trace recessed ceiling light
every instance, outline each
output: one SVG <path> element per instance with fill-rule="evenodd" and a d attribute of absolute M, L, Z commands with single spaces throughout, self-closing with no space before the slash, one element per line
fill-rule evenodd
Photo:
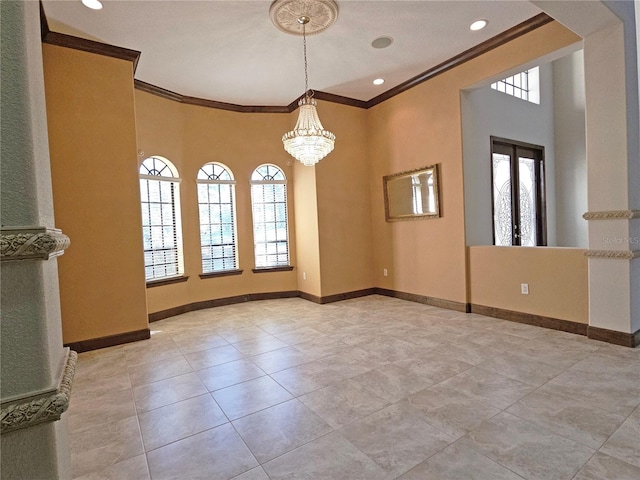
<path fill-rule="evenodd" d="M 380 78 L 376 78 L 378 79 L 373 80 L 373 84 L 376 85 L 382 85 L 384 83 L 384 79 Z"/>
<path fill-rule="evenodd" d="M 377 38 L 373 41 L 371 45 L 375 48 L 380 49 L 385 48 L 389 46 L 393 43 L 393 38 L 386 36 L 382 36 Z"/>
<path fill-rule="evenodd" d="M 82 0 L 82 4 L 87 7 L 94 10 L 99 10 L 103 8 L 103 4 L 98 0 Z"/>
<path fill-rule="evenodd" d="M 480 19 L 472 23 L 469 28 L 473 31 L 477 31 L 482 29 L 486 27 L 488 23 L 488 21 L 484 19 Z"/>

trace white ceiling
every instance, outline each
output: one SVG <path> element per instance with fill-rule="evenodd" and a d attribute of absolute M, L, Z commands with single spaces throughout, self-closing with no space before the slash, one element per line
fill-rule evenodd
<path fill-rule="evenodd" d="M 170 1 L 144 0 L 129 1 L 103 0 L 104 9 L 96 11 L 85 8 L 79 0 L 44 0 L 43 5 L 51 30 L 91 39 L 142 52 L 135 78 L 183 95 L 242 105 L 288 105 L 304 92 L 302 38 L 281 32 L 271 22 L 269 15 L 270 0 L 209 0 L 205 1 L 175 0 Z M 464 51 L 540 13 L 540 8 L 525 0 L 485 1 L 337 0 L 339 11 L 337 22 L 326 31 L 308 38 L 309 88 L 329 93 L 366 101 Z M 386 49 L 374 49 L 370 43 L 379 36 L 391 36 L 395 42 Z M 480 17 L 489 20 L 489 26 L 478 32 L 469 31 L 469 25 Z M 380 76 L 386 80 L 382 86 L 373 86 L 372 81 Z"/>

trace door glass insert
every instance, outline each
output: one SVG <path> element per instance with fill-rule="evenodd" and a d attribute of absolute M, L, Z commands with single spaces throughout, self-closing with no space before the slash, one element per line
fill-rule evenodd
<path fill-rule="evenodd" d="M 495 245 L 502 246 L 512 246 L 512 205 L 511 182 L 511 156 L 499 153 L 493 153 L 493 190 L 494 212 L 494 225 Z"/>
<path fill-rule="evenodd" d="M 537 216 L 535 195 L 536 189 L 535 160 L 531 158 L 519 157 L 519 220 L 518 224 L 520 231 L 515 233 L 520 236 L 520 245 L 525 246 L 535 246 L 537 237 L 536 226 L 536 216 Z"/>
<path fill-rule="evenodd" d="M 539 246 L 546 245 L 546 234 L 544 168 L 544 147 L 499 138 L 491 137 L 492 167 L 492 197 L 494 246 Z"/>

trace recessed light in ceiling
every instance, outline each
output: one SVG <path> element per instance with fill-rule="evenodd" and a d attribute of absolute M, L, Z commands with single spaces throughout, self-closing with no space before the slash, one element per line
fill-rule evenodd
<path fill-rule="evenodd" d="M 378 79 L 373 80 L 373 84 L 376 85 L 382 85 L 384 83 L 384 79 L 380 78 L 376 78 Z"/>
<path fill-rule="evenodd" d="M 488 21 L 484 19 L 480 19 L 472 23 L 469 28 L 473 31 L 477 31 L 482 29 L 486 27 L 488 23 Z"/>
<path fill-rule="evenodd" d="M 393 43 L 393 38 L 386 36 L 382 36 L 377 38 L 373 41 L 371 45 L 375 48 L 380 49 L 385 48 L 389 46 Z"/>
<path fill-rule="evenodd" d="M 99 10 L 103 8 L 103 4 L 98 0 L 82 0 L 82 4 L 88 8 L 95 10 Z"/>

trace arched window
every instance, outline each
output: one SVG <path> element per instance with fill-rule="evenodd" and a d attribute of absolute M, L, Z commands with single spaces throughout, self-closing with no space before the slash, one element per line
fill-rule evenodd
<path fill-rule="evenodd" d="M 275 165 L 269 164 L 264 164 L 255 169 L 251 177 L 251 190 L 254 239 L 255 265 L 257 269 L 285 266 L 289 266 L 287 211 L 286 178 L 283 171 Z"/>
<path fill-rule="evenodd" d="M 147 281 L 169 278 L 182 275 L 184 270 L 183 263 L 179 195 L 179 185 L 180 181 L 177 170 L 167 159 L 155 155 L 144 160 L 139 169 L 140 179 L 145 275 Z"/>
<path fill-rule="evenodd" d="M 235 181 L 229 168 L 219 163 L 206 163 L 199 171 L 197 175 L 198 204 L 199 208 L 202 267 L 203 274 L 236 270 L 238 266 L 238 257 L 236 237 L 235 188 Z"/>

